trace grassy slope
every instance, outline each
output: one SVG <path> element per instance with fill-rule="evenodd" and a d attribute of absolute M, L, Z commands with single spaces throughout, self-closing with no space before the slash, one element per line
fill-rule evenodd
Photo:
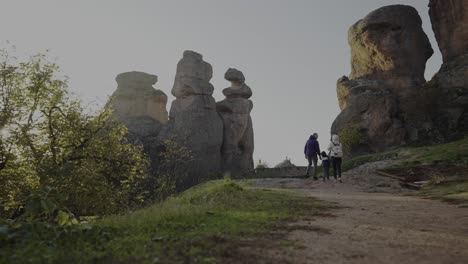
<path fill-rule="evenodd" d="M 23 263 L 30 259 L 34 262 L 73 263 L 175 263 L 185 262 L 208 263 L 235 255 L 239 242 L 245 238 L 254 237 L 280 227 L 287 219 L 311 216 L 325 206 L 317 201 L 294 192 L 268 189 L 256 189 L 240 185 L 231 181 L 216 181 L 202 184 L 164 202 L 145 209 L 121 216 L 111 216 L 91 224 L 82 224 L 78 226 L 61 229 L 50 229 L 40 226 L 23 234 L 21 232 L 25 227 L 9 235 L 18 236 L 9 240 L 9 246 L 0 246 L 0 262 Z"/>
<path fill-rule="evenodd" d="M 440 145 L 411 148 L 403 148 L 381 153 L 363 156 L 349 160 L 344 163 L 344 170 L 348 170 L 368 162 L 388 159 L 392 159 L 396 161 L 390 168 L 409 168 L 414 166 L 439 164 L 442 163 L 467 167 L 468 163 L 468 138 L 462 140 Z M 464 177 L 459 182 L 447 183 L 440 183 L 432 182 L 421 190 L 420 193 L 423 196 L 442 199 L 461 203 L 468 204 L 468 178 Z"/>

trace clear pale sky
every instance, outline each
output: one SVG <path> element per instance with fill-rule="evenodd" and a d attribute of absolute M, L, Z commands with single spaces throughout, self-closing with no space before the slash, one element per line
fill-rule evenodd
<path fill-rule="evenodd" d="M 158 75 L 159 81 L 154 87 L 164 91 L 169 97 L 168 110 L 174 97 L 170 94 L 177 64 L 184 50 L 190 49 L 203 54 L 205 60 L 213 65 L 214 72 L 212 82 L 215 87 L 215 100 L 223 100 L 222 89 L 230 85 L 222 77 L 229 66 L 243 71 L 248 85 L 252 88 L 254 108 L 252 113 L 255 135 L 255 162 L 261 159 L 272 165 L 279 163 L 288 155 L 296 165 L 305 165 L 306 161 L 303 156 L 304 143 L 311 133 L 318 132 L 321 147 L 328 145 L 330 126 L 339 111 L 335 87 L 337 78 L 350 73 L 350 51 L 347 41 L 347 30 L 355 22 L 373 10 L 382 6 L 394 4 L 407 4 L 416 8 L 422 18 L 424 29 L 430 40 L 435 53 L 428 62 L 426 70 L 427 80 L 440 68 L 441 58 L 428 17 L 428 0 L 235 0 L 160 0 L 0 0 L 0 28 L 2 44 L 6 48 L 5 40 L 15 45 L 18 54 L 31 54 L 48 50 L 61 67 L 64 74 L 70 77 L 70 89 L 86 102 L 96 102 L 103 104 L 116 88 L 115 77 L 118 73 L 136 70 Z"/>

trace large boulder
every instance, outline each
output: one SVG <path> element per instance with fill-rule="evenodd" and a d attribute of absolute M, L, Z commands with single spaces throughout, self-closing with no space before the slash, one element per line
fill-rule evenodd
<path fill-rule="evenodd" d="M 421 127 L 426 127 L 430 121 L 426 116 L 421 97 L 424 92 L 423 86 L 425 82 L 424 73 L 426 62 L 433 53 L 429 40 L 423 30 L 420 16 L 413 7 L 402 5 L 392 5 L 380 8 L 370 13 L 353 25 L 348 32 L 348 40 L 351 50 L 351 72 L 350 77 L 344 76 L 337 81 L 337 95 L 341 112 L 332 125 L 331 132 L 340 134 L 345 142 L 347 155 L 355 155 L 370 152 L 380 151 L 412 141 L 419 140 L 422 136 Z"/>
<path fill-rule="evenodd" d="M 253 155 L 254 147 L 254 136 L 251 116 L 250 113 L 253 107 L 253 103 L 248 98 L 252 97 L 252 92 L 249 86 L 245 85 L 245 78 L 242 72 L 236 69 L 229 68 L 225 75 L 225 79 L 231 82 L 231 86 L 223 90 L 223 93 L 227 98 L 217 103 L 217 110 L 223 119 L 224 127 L 222 152 L 223 164 L 223 170 L 234 177 L 239 176 L 254 169 Z"/>
<path fill-rule="evenodd" d="M 426 86 L 427 89 L 432 92 L 434 103 L 437 109 L 433 115 L 433 122 L 439 133 L 438 141 L 454 140 L 465 136 L 468 132 L 468 22 L 468 0 L 448 1 L 431 0 L 429 6 L 429 13 L 436 38 L 443 57 L 443 64 L 440 70 Z"/>
<path fill-rule="evenodd" d="M 169 115 L 170 119 L 167 125 L 161 133 L 159 137 L 160 141 L 169 140 L 173 140 L 177 143 L 187 148 L 190 153 L 191 158 L 185 162 L 184 175 L 180 175 L 183 186 L 178 187 L 185 188 L 196 184 L 212 175 L 221 172 L 221 148 L 223 140 L 223 122 L 220 116 L 216 111 L 216 102 L 212 96 L 213 88 L 212 84 L 209 82 L 212 76 L 212 69 L 211 65 L 203 60 L 202 55 L 192 51 L 184 51 L 182 59 L 178 62 L 175 80 L 172 93 L 176 98 L 172 103 L 171 109 Z"/>
<path fill-rule="evenodd" d="M 350 79 L 372 79 L 400 81 L 391 87 L 397 90 L 401 85 L 403 90 L 409 86 L 413 86 L 415 82 L 421 84 L 425 82 L 424 75 L 426 61 L 430 58 L 433 53 L 429 40 L 422 28 L 422 21 L 417 11 L 413 7 L 404 5 L 390 5 L 378 9 L 370 13 L 362 19 L 355 23 L 348 31 L 348 41 L 351 48 L 351 60 L 352 70 L 350 75 Z"/>
<path fill-rule="evenodd" d="M 166 109 L 167 97 L 165 93 L 160 90 L 156 90 L 153 86 L 158 80 L 156 75 L 133 71 L 119 74 L 116 79 L 118 85 L 116 90 L 112 96 L 111 103 L 116 117 L 127 126 L 131 136 L 136 140 L 141 140 L 147 137 L 156 136 L 168 120 L 168 114 Z"/>

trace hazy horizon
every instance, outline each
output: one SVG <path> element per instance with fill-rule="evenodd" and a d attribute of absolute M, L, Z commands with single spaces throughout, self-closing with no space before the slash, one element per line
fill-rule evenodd
<path fill-rule="evenodd" d="M 218 101 L 224 98 L 221 91 L 230 85 L 223 77 L 225 71 L 231 67 L 241 70 L 246 77 L 246 82 L 252 89 L 254 106 L 252 114 L 255 137 L 255 164 L 260 158 L 273 166 L 282 161 L 288 155 L 296 165 L 306 165 L 303 155 L 303 145 L 311 133 L 318 132 L 320 145 L 324 148 L 328 143 L 330 126 L 339 112 L 335 83 L 338 78 L 350 74 L 350 49 L 347 42 L 347 31 L 350 26 L 370 12 L 382 6 L 393 4 L 408 4 L 417 9 L 423 21 L 423 27 L 431 42 L 434 54 L 426 65 L 426 80 L 439 70 L 441 63 L 441 56 L 432 30 L 428 13 L 428 1 L 410 0 L 310 1 L 306 0 L 284 1 L 277 0 L 235 1 L 205 0 L 142 1 L 92 0 L 72 1 L 54 0 L 32 1 L 0 0 L 4 7 L 0 12 L 0 26 L 3 42 L 7 41 L 16 46 L 18 54 L 32 54 L 49 50 L 52 58 L 56 58 L 64 74 L 70 77 L 70 89 L 86 102 L 96 101 L 102 105 L 118 86 L 114 79 L 118 73 L 130 71 L 141 71 L 157 75 L 159 80 L 154 87 L 165 92 L 169 96 L 168 111 L 174 98 L 171 93 L 177 63 L 185 50 L 193 50 L 202 54 L 205 60 L 213 66 L 214 74 L 211 82 L 215 87 L 214 98 Z"/>

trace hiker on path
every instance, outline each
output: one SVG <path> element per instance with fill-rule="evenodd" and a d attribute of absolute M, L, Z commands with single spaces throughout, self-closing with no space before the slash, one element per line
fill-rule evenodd
<path fill-rule="evenodd" d="M 332 166 L 333 166 L 335 182 L 337 180 L 337 176 L 340 183 L 342 182 L 341 177 L 341 169 L 343 153 L 342 149 L 342 145 L 339 139 L 339 135 L 333 134 L 335 135 L 332 135 L 331 141 L 328 147 L 328 151 L 330 152 L 329 156 L 331 156 Z"/>
<path fill-rule="evenodd" d="M 318 141 L 317 142 L 318 135 L 319 134 L 315 133 L 314 134 L 310 136 L 308 141 L 306 143 L 304 150 L 305 157 L 308 161 L 308 165 L 306 173 L 306 177 L 309 177 L 309 174 L 312 163 L 314 167 L 313 173 L 313 177 L 316 181 L 317 179 L 317 167 L 318 157 L 320 157 L 320 149 Z"/>

